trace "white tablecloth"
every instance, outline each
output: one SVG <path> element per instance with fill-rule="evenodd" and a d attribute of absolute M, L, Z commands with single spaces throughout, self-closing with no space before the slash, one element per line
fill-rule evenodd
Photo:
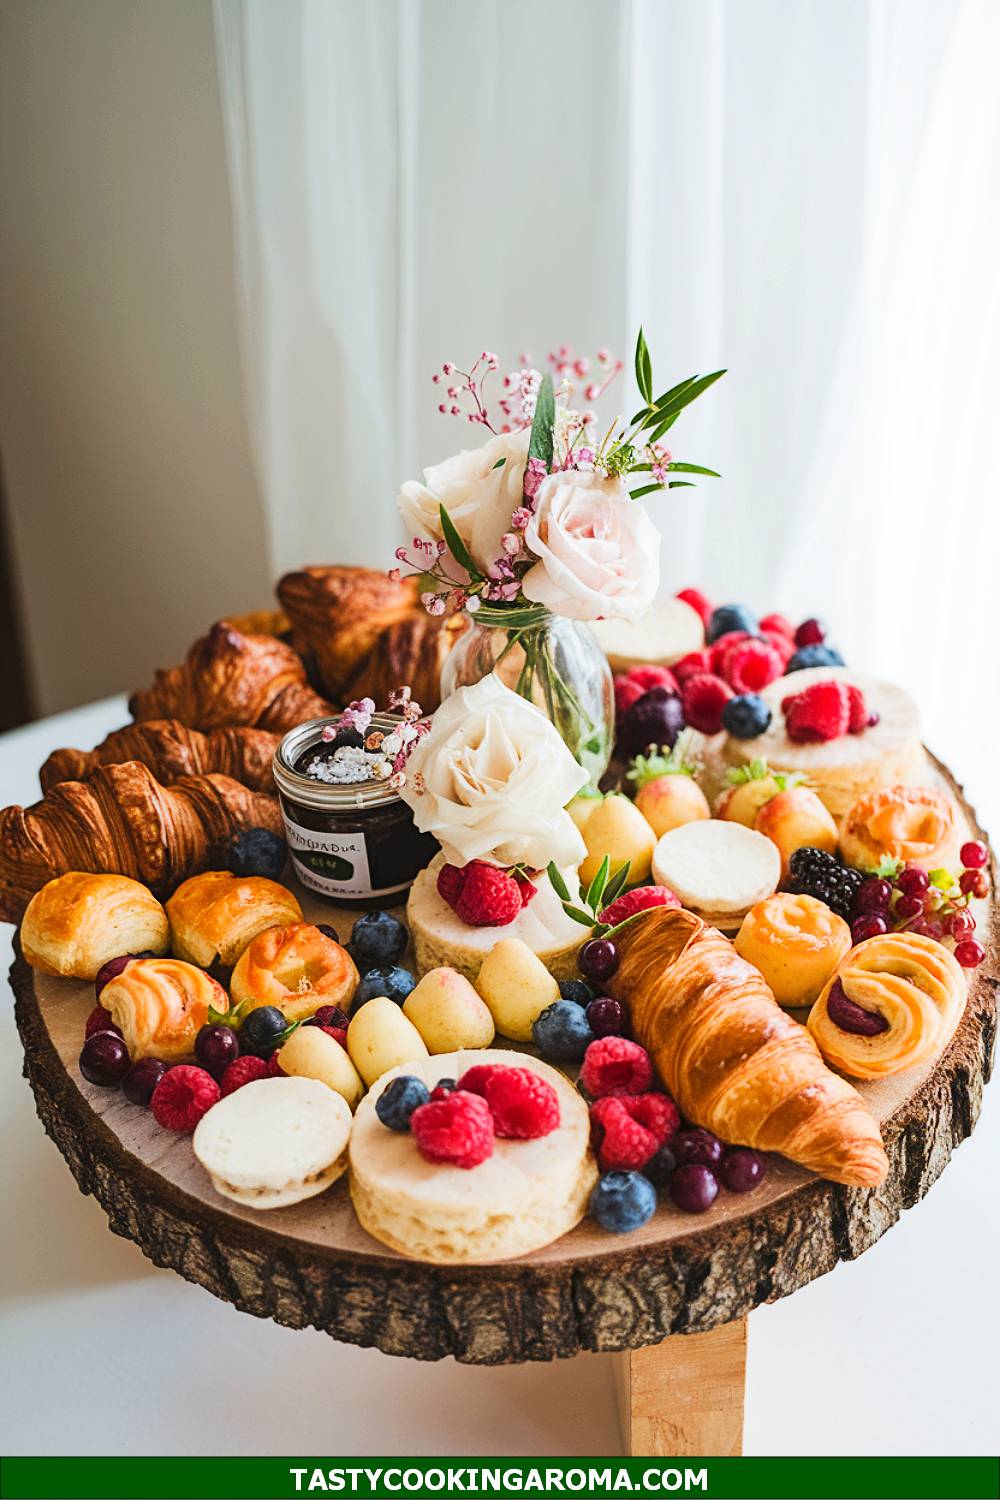
<path fill-rule="evenodd" d="M 3 1394 L 0 1403 L 0 1451 L 9 1453 L 144 1454 L 612 1454 L 620 1451 L 610 1361 L 604 1356 L 493 1370 L 442 1363 L 424 1365 L 342 1345 L 313 1330 L 294 1332 L 247 1316 L 145 1260 L 136 1246 L 111 1236 L 95 1200 L 83 1197 L 36 1119 L 9 1004 L 2 1014 L 2 1302 Z M 997 1360 L 1000 1331 L 995 1284 L 1000 1217 L 1000 1089 L 993 1086 L 974 1137 L 962 1146 L 937 1187 L 867 1254 L 751 1318 L 745 1451 L 749 1454 L 984 1454 L 1000 1449 Z M 126 719 L 123 699 L 112 699 L 0 737 L 0 803 L 37 798 L 37 767 L 59 745 L 89 746 Z M 0 927 L 0 960 L 8 967 L 11 928 Z"/>

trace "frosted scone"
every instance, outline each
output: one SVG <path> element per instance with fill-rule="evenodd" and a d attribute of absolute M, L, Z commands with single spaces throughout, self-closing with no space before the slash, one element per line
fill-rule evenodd
<path fill-rule="evenodd" d="M 531 1056 L 500 1050 L 479 1050 L 445 1054 L 406 1064 L 385 1075 L 362 1101 L 356 1113 L 350 1145 L 351 1193 L 358 1219 L 370 1235 L 405 1256 L 447 1264 L 491 1262 L 531 1252 L 569 1232 L 583 1217 L 598 1172 L 589 1148 L 589 1118 L 586 1103 L 560 1072 Z M 558 1124 L 535 1139 L 494 1138 L 485 1159 L 470 1167 L 426 1159 L 412 1130 L 387 1127 L 375 1110 L 381 1094 L 397 1077 L 415 1077 L 430 1089 L 443 1077 L 460 1080 L 474 1067 L 480 1075 L 491 1067 L 526 1069 L 543 1079 L 556 1096 Z M 486 1119 L 490 1115 L 483 1100 L 476 1108 Z"/>
<path fill-rule="evenodd" d="M 845 817 L 840 836 L 841 852 L 846 862 L 859 869 L 874 869 L 886 857 L 929 870 L 952 864 L 958 859 L 960 838 L 956 826 L 954 805 L 948 796 L 930 787 L 895 786 L 866 794 L 852 806 Z"/>
<path fill-rule="evenodd" d="M 653 881 L 672 891 L 686 908 L 729 935 L 737 931 L 750 908 L 775 892 L 781 873 L 781 857 L 775 844 L 764 835 L 736 822 L 711 819 L 684 824 L 662 835 L 655 848 L 652 861 Z"/>
<path fill-rule="evenodd" d="M 637 665 L 669 665 L 704 645 L 704 626 L 698 613 L 685 600 L 673 599 L 656 604 L 636 623 L 615 617 L 593 622 L 591 627 L 605 653 L 614 672 L 622 673 Z"/>
<path fill-rule="evenodd" d="M 918 710 L 911 696 L 902 688 L 842 668 L 822 667 L 798 671 L 769 683 L 760 693 L 773 714 L 768 728 L 752 739 L 742 740 L 725 734 L 712 737 L 706 744 L 706 772 L 713 792 L 724 786 L 727 770 L 748 765 L 756 759 L 765 759 L 772 772 L 803 774 L 835 818 L 842 819 L 859 797 L 880 787 L 926 783 L 929 768 L 922 745 Z M 819 742 L 797 742 L 789 737 L 782 702 L 817 683 L 833 680 L 861 689 L 867 709 L 878 720 L 858 733 L 847 733 Z"/>

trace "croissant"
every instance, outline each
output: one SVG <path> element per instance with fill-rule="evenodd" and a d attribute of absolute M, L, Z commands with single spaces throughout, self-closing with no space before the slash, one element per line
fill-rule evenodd
<path fill-rule="evenodd" d="M 205 731 L 231 725 L 251 726 L 280 734 L 310 719 L 334 713 L 332 705 L 307 686 L 304 663 L 291 646 L 271 635 L 246 635 L 222 622 L 193 644 L 183 664 L 156 672 L 152 688 L 135 692 L 128 705 L 135 721 L 174 719 L 190 727 Z"/>
<path fill-rule="evenodd" d="M 221 775 L 191 776 L 168 788 L 161 785 L 145 765 L 134 761 L 98 768 L 86 782 L 62 782 L 31 807 L 12 806 L 0 811 L 0 920 L 18 921 L 33 893 L 54 877 L 72 870 L 122 874 L 140 881 L 159 896 L 167 894 L 188 876 L 222 863 L 225 848 L 233 835 L 251 827 L 263 827 L 280 834 L 283 830 L 277 798 L 251 791 L 235 780 Z"/>
<path fill-rule="evenodd" d="M 144 763 L 162 784 L 171 785 L 184 776 L 219 772 L 256 791 L 273 791 L 271 763 L 281 735 L 241 725 L 212 730 L 204 734 L 173 719 L 137 722 L 111 733 L 91 752 L 63 747 L 51 753 L 38 774 L 43 792 L 66 780 L 83 780 L 100 766 L 134 760 Z"/>
<path fill-rule="evenodd" d="M 608 991 L 629 1005 L 635 1038 L 647 1047 L 683 1115 L 732 1143 L 778 1152 L 829 1179 L 849 1185 L 874 1187 L 884 1180 L 889 1166 L 877 1126 L 854 1087 L 828 1069 L 808 1031 L 780 1008 L 760 973 L 741 958 L 720 931 L 680 908 L 656 908 L 644 914 L 615 937 L 620 960 Z"/>
<path fill-rule="evenodd" d="M 313 677 L 329 696 L 341 702 L 367 694 L 381 706 L 392 689 L 406 683 L 425 711 L 432 711 L 440 702 L 439 676 L 445 656 L 466 622 L 460 617 L 431 617 L 419 604 L 417 579 L 393 580 L 387 574 L 359 567 L 313 566 L 285 575 L 278 584 L 278 596 L 293 625 L 293 642 L 310 663 Z"/>

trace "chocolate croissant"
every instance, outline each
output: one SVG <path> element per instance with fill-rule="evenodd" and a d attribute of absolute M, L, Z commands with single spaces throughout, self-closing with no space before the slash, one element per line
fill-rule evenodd
<path fill-rule="evenodd" d="M 684 909 L 658 908 L 644 914 L 615 936 L 620 964 L 607 986 L 609 993 L 628 1004 L 635 1038 L 649 1050 L 664 1082 L 684 1116 L 730 1143 L 779 1153 L 835 1182 L 872 1188 L 884 1180 L 889 1166 L 877 1125 L 854 1088 L 827 1068 L 809 1032 L 780 1008 L 760 973 L 742 958 L 719 931 Z"/>
<path fill-rule="evenodd" d="M 277 798 L 254 792 L 233 779 L 219 775 L 191 776 L 168 788 L 161 785 L 145 765 L 132 761 L 98 768 L 86 782 L 62 782 L 31 807 L 12 806 L 0 811 L 0 920 L 18 921 L 33 894 L 50 880 L 70 870 L 121 874 L 139 880 L 158 896 L 166 895 L 191 874 L 223 864 L 226 847 L 236 833 L 259 826 L 280 834 L 283 830 Z"/>
<path fill-rule="evenodd" d="M 334 707 L 307 685 L 304 662 L 288 644 L 270 635 L 246 635 L 220 621 L 192 646 L 183 664 L 156 672 L 151 688 L 134 693 L 128 704 L 136 721 L 175 719 L 187 726 L 205 731 L 232 725 L 251 726 L 280 734 L 310 719 L 334 713 Z"/>
<path fill-rule="evenodd" d="M 151 720 L 125 726 L 107 736 L 92 752 L 68 748 L 53 751 L 41 768 L 38 776 L 44 792 L 64 781 L 85 779 L 99 767 L 134 760 L 145 764 L 162 784 L 169 786 L 185 776 L 213 773 L 229 776 L 255 791 L 273 791 L 272 760 L 281 735 L 245 726 L 222 727 L 204 734 L 175 720 Z"/>

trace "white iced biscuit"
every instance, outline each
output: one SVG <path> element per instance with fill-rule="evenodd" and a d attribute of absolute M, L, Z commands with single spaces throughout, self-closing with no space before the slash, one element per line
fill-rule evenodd
<path fill-rule="evenodd" d="M 667 665 L 704 646 L 704 627 L 700 615 L 686 601 L 674 599 L 655 604 L 637 623 L 611 618 L 595 622 L 590 626 L 608 657 L 613 671 L 622 673 L 637 665 Z"/>
<path fill-rule="evenodd" d="M 402 1067 L 383 1077 L 358 1108 L 350 1146 L 351 1194 L 359 1220 L 369 1234 L 405 1256 L 442 1263 L 492 1262 L 528 1253 L 567 1233 L 583 1216 L 598 1172 L 589 1148 L 589 1117 L 585 1102 L 561 1073 L 532 1056 L 492 1049 L 444 1054 Z M 376 1116 L 375 1103 L 382 1089 L 399 1073 L 418 1076 L 431 1088 L 444 1077 L 459 1078 L 471 1065 L 496 1064 L 527 1068 L 545 1078 L 558 1094 L 561 1124 L 548 1135 L 531 1141 L 496 1139 L 492 1155 L 472 1170 L 428 1162 L 420 1155 L 412 1135 L 387 1129 Z"/>
<path fill-rule="evenodd" d="M 710 819 L 688 823 L 668 831 L 658 841 L 652 859 L 653 880 L 670 888 L 687 908 L 724 931 L 736 931 L 750 907 L 775 892 L 782 871 L 779 850 L 770 839 L 738 822 Z"/>
<path fill-rule="evenodd" d="M 256 1079 L 221 1100 L 204 1115 L 193 1134 L 194 1154 L 208 1173 L 217 1192 L 250 1208 L 271 1209 L 288 1206 L 325 1191 L 346 1169 L 352 1115 L 345 1098 L 317 1080 L 301 1077 Z"/>
<path fill-rule="evenodd" d="M 407 920 L 413 940 L 417 971 L 422 975 L 435 968 L 450 967 L 474 981 L 487 954 L 502 938 L 519 937 L 558 979 L 575 977 L 577 953 L 586 936 L 584 928 L 565 913 L 560 900 L 544 871 L 535 878 L 537 893 L 509 924 L 501 927 L 475 927 L 464 923 L 437 891 L 437 876 L 445 860 L 440 854 L 415 879 L 407 904 Z M 579 886 L 571 870 L 563 871 L 572 899 L 577 900 Z"/>

